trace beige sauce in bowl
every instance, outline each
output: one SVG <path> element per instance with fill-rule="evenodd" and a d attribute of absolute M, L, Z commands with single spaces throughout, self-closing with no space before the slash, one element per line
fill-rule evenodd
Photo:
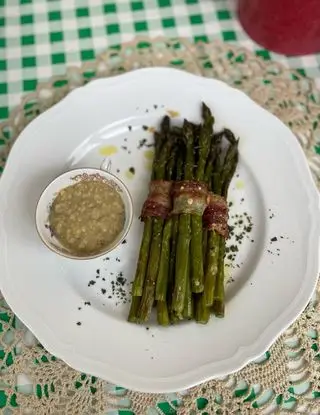
<path fill-rule="evenodd" d="M 54 200 L 49 213 L 49 225 L 53 234 L 65 248 L 69 249 L 73 253 L 79 255 L 89 255 L 98 253 L 108 247 L 117 237 L 123 229 L 125 221 L 125 208 L 121 197 L 117 190 L 105 181 L 95 180 L 83 180 L 60 191 Z"/>

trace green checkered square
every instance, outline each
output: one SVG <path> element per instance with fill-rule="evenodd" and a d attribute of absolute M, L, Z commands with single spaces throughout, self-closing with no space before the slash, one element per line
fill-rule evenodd
<path fill-rule="evenodd" d="M 142 10 L 144 9 L 144 3 L 141 1 L 134 1 L 130 3 L 131 7 L 132 12 Z"/>
<path fill-rule="evenodd" d="M 136 22 L 134 23 L 134 27 L 136 32 L 147 31 L 148 29 L 148 23 L 145 21 L 139 21 L 141 22 Z"/>
<path fill-rule="evenodd" d="M 217 13 L 217 18 L 220 20 L 230 20 L 231 18 L 231 12 L 230 14 L 229 10 L 218 10 Z"/>
<path fill-rule="evenodd" d="M 32 0 L 20 0 L 20 3 L 21 5 L 26 4 L 31 4 L 32 2 Z"/>
<path fill-rule="evenodd" d="M 24 80 L 23 83 L 23 90 L 27 92 L 35 90 L 37 85 L 37 80 L 33 79 L 32 80 L 28 79 L 30 80 Z"/>
<path fill-rule="evenodd" d="M 65 55 L 64 53 L 56 53 L 51 55 L 51 62 L 53 65 L 56 64 L 60 64 L 65 63 L 66 60 Z"/>
<path fill-rule="evenodd" d="M 9 114 L 8 108 L 6 107 L 0 107 L 0 119 L 4 120 L 8 118 Z"/>
<path fill-rule="evenodd" d="M 20 40 L 21 46 L 32 45 L 35 43 L 35 36 L 33 35 L 25 35 L 27 36 L 22 36 Z"/>
<path fill-rule="evenodd" d="M 81 17 L 85 17 L 89 16 L 90 12 L 89 14 L 89 9 L 86 7 L 82 7 L 84 8 L 80 8 L 76 9 L 76 17 L 80 18 Z"/>
<path fill-rule="evenodd" d="M 0 94 L 7 94 L 8 88 L 7 89 L 7 84 L 5 83 L 0 83 Z"/>
<path fill-rule="evenodd" d="M 79 38 L 91 38 L 92 36 L 92 32 L 91 28 L 83 28 L 78 30 L 78 34 Z"/>
<path fill-rule="evenodd" d="M 51 21 L 57 21 L 62 19 L 62 16 L 60 11 L 50 11 L 48 14 L 48 20 Z"/>
<path fill-rule="evenodd" d="M 185 3 L 188 4 L 197 4 L 198 2 L 198 0 L 185 0 Z"/>
<path fill-rule="evenodd" d="M 106 26 L 106 30 L 107 34 L 111 35 L 112 34 L 120 33 L 120 28 L 119 24 L 110 24 Z"/>
<path fill-rule="evenodd" d="M 51 32 L 50 35 L 50 42 L 52 43 L 56 42 L 60 42 L 64 40 L 63 32 Z"/>
<path fill-rule="evenodd" d="M 117 8 L 116 4 L 105 4 L 104 7 L 104 13 L 106 14 L 115 13 L 117 12 Z"/>
<path fill-rule="evenodd" d="M 170 7 L 171 5 L 171 0 L 158 0 L 158 4 L 160 8 L 165 7 Z"/>
<path fill-rule="evenodd" d="M 201 24 L 203 23 L 203 19 L 202 15 L 198 14 L 199 15 L 192 15 L 188 18 L 190 18 L 190 22 L 192 25 L 196 25 Z"/>
<path fill-rule="evenodd" d="M 6 46 L 6 39 L 4 38 L 0 38 L 0 48 L 5 48 Z"/>
<path fill-rule="evenodd" d="M 27 68 L 32 67 L 36 67 L 36 57 L 32 56 L 28 57 L 23 57 L 22 60 L 22 67 Z"/>
<path fill-rule="evenodd" d="M 0 27 L 6 26 L 5 25 L 5 18 L 0 16 Z"/>
<path fill-rule="evenodd" d="M 89 49 L 90 50 L 85 50 L 81 51 L 81 60 L 84 61 L 89 60 L 93 60 L 95 58 L 95 54 L 93 50 Z"/>
<path fill-rule="evenodd" d="M 27 15 L 24 15 L 20 16 L 20 21 L 21 25 L 29 24 L 33 24 L 34 20 L 34 19 L 33 15 L 29 15 L 31 14 Z"/>
<path fill-rule="evenodd" d="M 6 60 L 0 60 L 0 71 L 5 71 L 7 69 L 7 65 Z"/>
<path fill-rule="evenodd" d="M 164 18 L 166 19 L 162 19 L 162 26 L 165 28 L 171 28 L 176 26 L 176 22 L 174 18 Z"/>
<path fill-rule="evenodd" d="M 222 36 L 224 41 L 233 41 L 237 40 L 237 37 L 235 32 L 233 31 L 222 31 Z"/>

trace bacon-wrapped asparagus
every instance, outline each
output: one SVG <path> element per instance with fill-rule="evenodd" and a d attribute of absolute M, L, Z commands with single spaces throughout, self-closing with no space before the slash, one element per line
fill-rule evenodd
<path fill-rule="evenodd" d="M 160 133 L 155 132 L 155 156 L 152 177 L 149 187 L 149 195 L 142 208 L 141 219 L 145 224 L 135 279 L 133 284 L 132 301 L 129 317 L 129 321 L 142 323 L 148 321 L 152 307 L 156 302 L 158 323 L 163 325 L 194 317 L 197 322 L 205 323 L 209 320 L 211 307 L 217 316 L 224 316 L 224 268 L 225 240 L 228 236 L 228 212 L 226 199 L 229 185 L 238 161 L 238 143 L 229 130 L 213 135 L 213 124 L 214 120 L 208 107 L 204 103 L 202 107 L 203 121 L 202 125 L 195 125 L 185 120 L 182 128 L 170 126 L 170 121 L 167 116 L 162 120 Z M 222 139 L 224 135 L 231 143 L 226 152 L 222 150 Z"/>

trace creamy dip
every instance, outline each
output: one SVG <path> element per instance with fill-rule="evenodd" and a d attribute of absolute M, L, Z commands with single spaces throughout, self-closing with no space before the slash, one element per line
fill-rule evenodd
<path fill-rule="evenodd" d="M 125 217 L 125 208 L 121 197 L 115 188 L 103 181 L 97 180 L 83 180 L 75 184 L 61 190 L 56 197 L 51 207 L 49 217 L 49 224 L 53 234 L 60 242 L 64 246 L 75 254 L 84 255 L 99 253 L 114 241 L 124 227 Z"/>

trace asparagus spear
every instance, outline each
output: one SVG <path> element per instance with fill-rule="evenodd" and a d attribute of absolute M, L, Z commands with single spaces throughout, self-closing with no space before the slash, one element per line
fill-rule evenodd
<path fill-rule="evenodd" d="M 136 273 L 132 288 L 132 296 L 142 297 L 144 279 L 149 255 L 149 251 L 150 243 L 152 235 L 152 217 L 147 217 L 144 224 L 144 229 L 141 243 L 140 248 L 137 266 Z"/>
<path fill-rule="evenodd" d="M 191 218 L 191 214 L 179 214 L 178 234 L 176 252 L 175 282 L 172 305 L 173 311 L 179 315 L 182 315 L 184 307 L 186 291 L 187 286 L 186 282 L 189 277 L 188 272 L 189 250 L 191 235 L 191 225 L 190 227 Z M 185 143 L 186 155 L 184 170 L 184 180 L 192 180 L 193 176 L 194 157 L 193 148 L 193 132 L 192 125 L 186 120 L 184 121 L 183 130 Z"/>
<path fill-rule="evenodd" d="M 224 268 L 225 246 L 225 239 L 221 236 L 219 236 L 219 249 L 218 266 L 218 270 L 217 277 L 215 283 L 213 310 L 217 317 L 224 317 L 224 299 L 225 295 L 224 284 Z M 233 176 L 237 166 L 238 160 L 238 141 L 234 139 L 231 142 L 231 144 L 226 154 L 225 161 L 225 167 L 223 171 L 221 180 L 222 186 L 222 195 L 227 199 L 228 188 Z"/>
<path fill-rule="evenodd" d="M 205 172 L 205 181 L 209 189 L 211 188 L 212 176 L 213 168 L 217 157 L 220 151 L 220 146 L 223 134 L 222 133 L 214 134 L 211 140 L 210 152 L 207 161 Z M 209 234 L 207 229 L 203 229 L 203 247 L 204 259 L 206 259 L 206 254 L 208 246 L 208 238 Z M 206 290 L 206 278 L 205 282 L 204 293 Z M 206 260 L 204 266 L 204 270 L 206 270 Z M 206 272 L 205 275 L 206 277 Z"/>
<path fill-rule="evenodd" d="M 134 323 L 138 323 L 138 317 L 137 319 L 138 313 L 138 309 L 139 311 L 141 297 L 139 296 L 133 296 L 132 294 L 130 310 L 129 312 L 128 321 Z"/>
<path fill-rule="evenodd" d="M 161 249 L 161 253 L 159 263 L 160 263 L 158 273 L 156 287 L 156 292 L 155 299 L 158 301 L 166 301 L 168 280 L 170 263 L 170 246 L 172 230 L 172 217 L 169 217 L 165 222 L 163 233 Z M 176 157 L 177 149 L 175 146 L 167 165 L 166 180 L 175 180 L 175 175 L 174 169 L 176 162 Z M 171 136 L 170 139 L 174 140 L 174 137 Z"/>
<path fill-rule="evenodd" d="M 189 276 L 186 281 L 186 292 L 184 306 L 183 314 L 183 318 L 190 320 L 193 316 L 193 299 L 191 285 L 191 280 Z M 188 265 L 188 269 L 187 273 L 189 274 L 191 258 L 189 256 Z"/>
<path fill-rule="evenodd" d="M 214 231 L 209 231 L 207 239 L 206 261 L 205 268 L 205 286 L 204 290 L 205 304 L 208 306 L 212 306 L 214 299 L 214 290 L 216 277 L 218 270 L 219 240 L 219 235 Z M 211 157 L 212 162 L 208 162 L 206 170 L 206 178 L 207 182 L 212 189 L 214 193 L 219 194 L 221 193 L 221 180 L 220 180 L 222 165 L 220 156 L 221 154 L 221 148 L 222 134 L 218 134 L 214 136 L 210 157 Z M 211 182 L 213 186 L 210 186 Z"/>
<path fill-rule="evenodd" d="M 218 251 L 215 239 L 211 237 L 211 233 L 204 229 L 203 232 L 203 250 L 206 261 L 204 266 L 205 272 L 204 285 L 204 289 L 203 293 L 196 295 L 195 304 L 196 309 L 195 318 L 198 323 L 206 324 L 209 320 L 210 316 L 210 309 L 207 305 L 207 300 L 208 292 L 212 293 L 212 301 L 209 305 L 213 304 L 214 283 L 216 274 L 215 270 L 208 271 L 211 267 L 210 263 L 208 264 L 206 255 L 207 251 L 212 252 L 213 259 Z M 213 169 L 216 164 L 216 160 L 221 150 L 222 133 L 218 133 L 213 135 L 211 139 L 210 151 L 205 170 L 205 181 L 210 189 L 211 187 Z"/>
<path fill-rule="evenodd" d="M 159 265 L 159 258 L 161 253 L 162 237 L 164 222 L 164 220 L 160 218 L 153 218 L 153 232 L 150 250 L 145 282 L 139 310 L 139 320 L 142 322 L 148 321 L 150 315 L 153 303 L 155 299 L 155 288 Z M 155 179 L 162 180 L 165 176 L 166 164 L 170 154 L 171 148 L 172 150 L 173 141 L 168 139 L 168 129 L 165 133 L 167 139 L 162 147 L 158 160 L 155 166 Z"/>
<path fill-rule="evenodd" d="M 157 304 L 157 320 L 160 326 L 168 326 L 170 323 L 169 313 L 168 306 L 166 301 L 158 301 Z"/>
<path fill-rule="evenodd" d="M 203 250 L 202 216 L 192 215 L 191 220 L 192 237 L 191 240 L 191 264 L 192 286 L 192 291 L 195 293 L 201 293 L 204 288 L 204 273 Z M 202 108 L 203 125 L 201 127 L 199 137 L 199 158 L 195 176 L 196 180 L 201 181 L 205 181 L 205 170 L 207 159 L 209 155 L 214 119 L 209 108 L 203 103 Z"/>
<path fill-rule="evenodd" d="M 217 244 L 219 247 L 218 251 L 217 268 L 218 269 L 215 282 L 214 292 L 213 311 L 216 317 L 224 317 L 225 306 L 224 301 L 225 294 L 224 285 L 224 267 L 225 245 L 224 238 L 219 235 L 217 242 Z"/>
<path fill-rule="evenodd" d="M 133 282 L 132 291 L 132 296 L 142 296 L 143 288 L 144 281 L 148 262 L 150 245 L 152 236 L 152 229 L 153 221 L 151 217 L 145 219 L 145 221 L 143 234 L 140 248 L 135 277 Z M 155 152 L 153 165 L 151 177 L 151 180 L 155 179 L 155 175 L 161 150 L 167 134 L 170 128 L 170 118 L 165 116 L 161 124 L 161 129 L 162 135 L 155 131 Z"/>
<path fill-rule="evenodd" d="M 163 231 L 160 260 L 156 285 L 155 299 L 157 300 L 157 317 L 159 325 L 169 325 L 169 312 L 167 304 L 167 292 L 170 267 L 170 247 L 172 234 L 173 222 L 173 217 L 166 218 Z M 167 164 L 166 175 L 166 180 L 175 180 L 175 169 L 177 150 L 176 145 Z M 170 139 L 174 141 L 176 136 L 171 136 Z"/>
<path fill-rule="evenodd" d="M 195 309 L 195 319 L 197 323 L 206 324 L 208 323 L 210 316 L 210 308 L 206 306 L 205 302 L 205 298 L 203 293 L 201 293 L 195 295 L 195 300 L 196 304 Z"/>
<path fill-rule="evenodd" d="M 139 254 L 135 277 L 132 288 L 132 300 L 129 314 L 128 321 L 133 322 L 137 322 L 138 318 L 138 312 L 140 305 L 140 298 L 143 293 L 143 288 L 148 262 L 153 230 L 153 218 L 149 217 L 145 221 L 143 234 Z M 170 121 L 169 117 L 164 117 L 161 124 L 161 135 L 157 131 L 154 136 L 155 140 L 155 152 L 151 178 L 151 180 L 155 179 L 159 169 L 160 157 L 161 152 L 166 139 L 167 134 L 170 128 Z"/>
<path fill-rule="evenodd" d="M 173 310 L 172 307 L 173 294 L 175 282 L 175 272 L 176 256 L 176 252 L 178 233 L 179 219 L 176 215 L 171 217 L 172 225 L 172 230 L 170 252 L 169 277 L 168 283 L 167 298 L 170 319 L 172 323 L 179 321 Z M 181 154 L 181 148 L 179 149 L 180 153 L 177 161 L 176 180 L 183 180 L 183 173 L 184 153 Z M 182 138 L 182 134 L 181 132 L 180 138 Z"/>

